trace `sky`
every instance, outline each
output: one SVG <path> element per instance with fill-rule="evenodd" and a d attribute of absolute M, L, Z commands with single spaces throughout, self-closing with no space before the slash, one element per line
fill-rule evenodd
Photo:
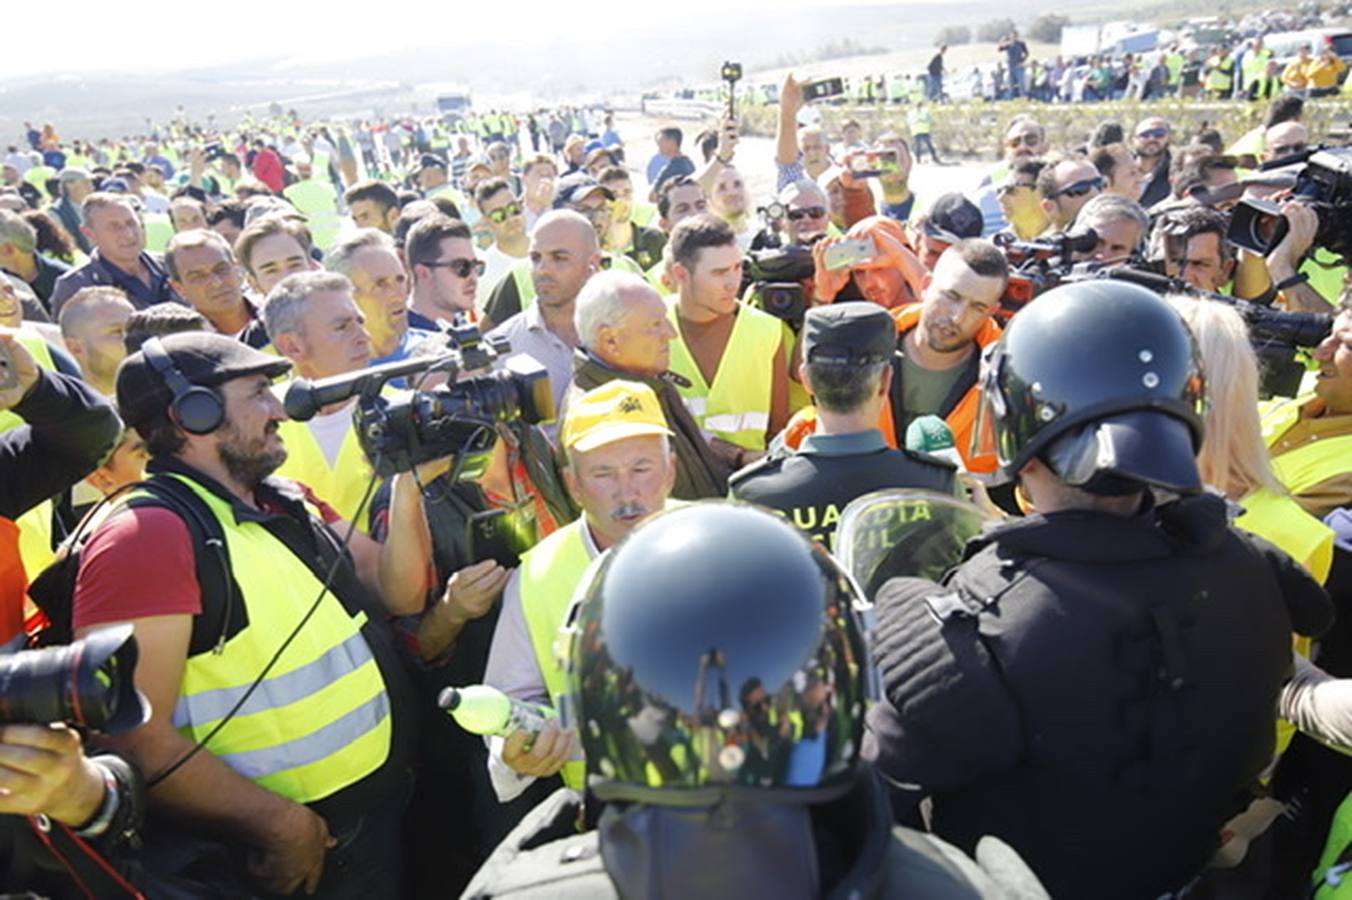
<path fill-rule="evenodd" d="M 765 10 L 767 15 L 782 15 L 794 9 L 887 4 L 896 0 L 682 0 L 678 5 L 654 0 L 606 0 L 569 3 L 565 0 L 395 0 L 389 3 L 240 0 L 234 3 L 174 2 L 159 0 L 115 4 L 112 0 L 61 0 L 60 18 L 79 27 L 61 26 L 56 41 L 8 40 L 0 57 L 0 80 L 42 74 L 98 71 L 136 73 L 215 65 L 249 59 L 287 57 L 328 62 L 402 46 L 452 46 L 469 42 L 534 43 L 614 30 L 621 39 L 623 30 L 671 27 L 674 15 L 681 15 L 688 27 L 697 27 L 699 17 L 730 9 Z M 45 2 L 17 0 L 17 34 L 41 34 L 55 29 Z M 928 4 L 963 6 L 950 0 L 919 0 Z M 9 10 L 7 24 L 14 23 L 15 10 Z M 567 17 L 557 15 L 560 8 L 572 10 Z M 373 10 L 358 18 L 356 10 Z"/>

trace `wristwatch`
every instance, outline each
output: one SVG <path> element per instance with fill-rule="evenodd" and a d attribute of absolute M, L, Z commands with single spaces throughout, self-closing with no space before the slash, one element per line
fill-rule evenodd
<path fill-rule="evenodd" d="M 82 838 L 96 838 L 102 836 L 112 823 L 120 805 L 119 784 L 116 778 L 109 769 L 95 761 L 105 785 L 105 791 L 102 803 L 94 817 L 82 827 L 75 830 L 75 834 Z"/>

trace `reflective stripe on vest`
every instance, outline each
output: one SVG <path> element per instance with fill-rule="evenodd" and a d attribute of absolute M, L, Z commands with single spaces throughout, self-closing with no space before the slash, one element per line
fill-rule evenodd
<path fill-rule="evenodd" d="M 567 690 L 567 678 L 555 646 L 575 590 L 592 559 L 582 532 L 586 526 L 584 517 L 558 530 L 523 555 L 521 561 L 520 595 L 523 612 L 540 671 L 554 707 L 558 709 L 560 700 Z M 585 785 L 585 764 L 578 760 L 566 763 L 561 774 L 568 787 L 579 789 Z"/>
<path fill-rule="evenodd" d="M 358 442 L 355 425 L 348 425 L 336 461 L 332 466 L 308 423 L 288 419 L 279 423 L 278 432 L 287 450 L 287 459 L 277 471 L 278 475 L 298 481 L 311 488 L 317 496 L 334 508 L 343 518 L 369 533 L 369 505 L 361 517 L 357 518 L 358 509 L 374 470 Z M 274 386 L 274 391 L 280 399 L 289 383 Z M 355 412 L 355 405 L 348 413 Z"/>
<path fill-rule="evenodd" d="M 340 601 L 330 594 L 324 598 L 240 711 L 205 746 L 239 773 L 265 788 L 302 804 L 325 798 L 375 772 L 388 757 L 392 730 L 388 697 L 380 671 L 360 630 L 366 615 L 350 616 Z M 225 535 L 232 567 L 248 617 L 248 625 L 229 639 L 219 653 L 209 651 L 188 657 L 172 723 L 193 741 L 204 739 L 240 698 L 309 610 L 321 588 L 314 573 L 259 522 L 237 522 L 230 504 L 188 479 L 181 477 L 216 516 Z"/>
<path fill-rule="evenodd" d="M 752 451 L 764 450 L 771 409 L 773 386 L 773 361 L 784 335 L 778 318 L 748 306 L 740 305 L 712 384 L 707 383 L 682 337 L 675 297 L 668 299 L 668 317 L 677 330 L 677 336 L 671 343 L 671 370 L 689 381 L 691 386 L 678 388 L 683 401 L 702 430 Z"/>
<path fill-rule="evenodd" d="M 1347 471 L 1352 464 L 1352 434 L 1323 436 L 1273 457 L 1272 464 L 1279 479 L 1293 495 L 1301 495 L 1327 480 Z M 1284 400 L 1267 406 L 1263 412 L 1262 423 L 1263 438 L 1271 449 L 1299 419 L 1301 409 L 1312 397 L 1305 396 L 1294 400 Z"/>

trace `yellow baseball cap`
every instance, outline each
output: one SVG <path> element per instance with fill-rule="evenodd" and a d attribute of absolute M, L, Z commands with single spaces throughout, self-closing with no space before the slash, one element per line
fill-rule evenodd
<path fill-rule="evenodd" d="M 586 452 L 612 442 L 635 436 L 671 434 L 655 392 L 644 384 L 622 380 L 615 380 L 588 391 L 569 404 L 562 430 L 562 443 L 565 448 Z"/>

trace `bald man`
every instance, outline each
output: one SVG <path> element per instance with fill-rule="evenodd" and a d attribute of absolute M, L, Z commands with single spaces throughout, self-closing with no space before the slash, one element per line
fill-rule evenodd
<path fill-rule="evenodd" d="M 1264 145 L 1262 159 L 1265 162 L 1303 153 L 1308 149 L 1309 133 L 1305 125 L 1294 121 L 1288 121 L 1271 126 L 1264 134 Z"/>
<path fill-rule="evenodd" d="M 571 380 L 573 351 L 580 345 L 574 319 L 576 298 L 590 277 L 600 269 L 601 254 L 596 231 L 586 217 L 571 210 L 554 210 L 542 216 L 531 234 L 529 255 L 535 300 L 495 328 L 489 335 L 507 337 L 515 354 L 527 354 L 547 368 L 557 409 Z"/>

